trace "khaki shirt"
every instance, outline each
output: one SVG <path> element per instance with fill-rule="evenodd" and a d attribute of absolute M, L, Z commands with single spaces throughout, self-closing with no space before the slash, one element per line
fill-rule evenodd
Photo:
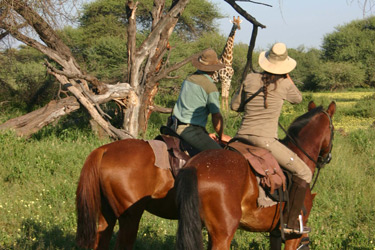
<path fill-rule="evenodd" d="M 267 100 L 268 108 L 264 108 L 264 93 L 260 92 L 256 97 L 246 104 L 244 108 L 244 114 L 240 128 L 237 133 L 239 135 L 253 135 L 265 137 L 271 137 L 278 138 L 277 132 L 278 130 L 278 122 L 284 100 L 286 100 L 293 104 L 302 102 L 302 95 L 293 82 L 285 78 L 286 79 L 281 79 L 277 82 L 277 86 L 275 89 L 275 84 L 270 84 L 267 89 L 268 91 Z M 249 73 L 243 83 L 242 89 L 242 93 L 236 93 L 232 100 L 231 107 L 232 109 L 237 111 L 238 107 L 249 97 L 256 92 L 264 85 L 261 79 L 262 75 L 258 73 Z"/>

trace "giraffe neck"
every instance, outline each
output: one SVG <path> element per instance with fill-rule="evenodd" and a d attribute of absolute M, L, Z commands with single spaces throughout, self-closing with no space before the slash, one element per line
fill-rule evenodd
<path fill-rule="evenodd" d="M 235 34 L 237 29 L 237 25 L 233 25 L 225 46 L 222 54 L 220 59 L 221 59 L 222 62 L 227 65 L 232 65 L 233 59 L 233 49 Z"/>

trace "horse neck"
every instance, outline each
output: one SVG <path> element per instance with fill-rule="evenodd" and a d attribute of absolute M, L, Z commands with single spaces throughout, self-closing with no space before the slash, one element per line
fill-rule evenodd
<path fill-rule="evenodd" d="M 290 140 L 287 141 L 287 146 L 293 151 L 314 171 L 316 166 L 314 162 L 310 160 L 308 156 L 305 155 L 304 151 L 316 162 L 318 158 L 322 145 L 324 134 L 324 128 L 319 123 L 321 115 L 314 118 L 307 124 L 302 128 L 298 135 L 297 142 L 299 146 L 303 149 L 303 151 L 298 147 Z"/>

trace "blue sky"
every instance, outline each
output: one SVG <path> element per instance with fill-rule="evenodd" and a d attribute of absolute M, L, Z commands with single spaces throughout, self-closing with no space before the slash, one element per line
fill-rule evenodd
<path fill-rule="evenodd" d="M 308 48 L 314 47 L 319 49 L 325 35 L 333 32 L 338 25 L 344 25 L 354 20 L 363 19 L 363 11 L 356 0 L 352 1 L 347 0 L 268 0 L 260 1 L 271 5 L 274 7 L 269 7 L 246 2 L 237 2 L 238 4 L 261 23 L 268 27 L 264 29 L 259 28 L 258 33 L 256 47 L 257 50 L 266 49 L 276 42 L 282 42 L 286 43 L 287 47 L 294 48 L 303 45 Z M 211 0 L 212 3 L 216 4 L 227 17 L 218 21 L 219 28 L 221 33 L 226 36 L 228 35 L 232 26 L 229 19 L 239 15 L 230 5 L 223 0 Z M 235 42 L 249 43 L 252 30 L 252 25 L 245 19 L 241 25 L 241 29 L 236 32 Z M 245 18 L 240 16 L 241 20 Z"/>

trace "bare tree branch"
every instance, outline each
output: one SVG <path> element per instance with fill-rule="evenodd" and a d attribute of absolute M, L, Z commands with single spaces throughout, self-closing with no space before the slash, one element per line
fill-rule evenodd
<path fill-rule="evenodd" d="M 258 22 L 254 17 L 249 14 L 238 5 L 237 5 L 235 0 L 225 0 L 228 4 L 232 6 L 233 8 L 234 9 L 247 20 L 254 25 L 258 26 L 262 28 L 266 28 L 266 26 Z"/>
<path fill-rule="evenodd" d="M 266 6 L 271 7 L 273 6 L 265 3 L 257 2 L 250 0 L 234 0 L 237 2 L 250 2 L 256 4 L 263 5 Z"/>
<path fill-rule="evenodd" d="M 59 70 L 54 67 L 46 60 L 45 61 L 45 66 L 53 72 L 58 74 L 63 75 L 70 79 L 82 79 L 86 80 L 91 83 L 96 87 L 97 87 L 100 93 L 103 94 L 107 91 L 107 86 L 99 81 L 96 77 L 89 75 L 84 75 L 80 73 L 71 73 Z"/>
<path fill-rule="evenodd" d="M 241 82 L 243 82 L 250 71 L 253 71 L 252 59 L 257 35 L 258 31 L 258 26 L 254 25 L 253 24 L 253 29 L 252 34 L 249 45 L 249 47 L 247 55 L 247 62 L 244 69 L 242 76 Z"/>
<path fill-rule="evenodd" d="M 170 114 L 172 112 L 172 108 L 168 108 L 162 107 L 155 105 L 154 106 L 150 106 L 150 109 L 154 112 L 162 113 L 166 114 Z"/>
<path fill-rule="evenodd" d="M 192 61 L 192 59 L 199 56 L 203 52 L 199 52 L 191 56 L 180 62 L 175 64 L 172 66 L 168 68 L 167 68 L 161 72 L 156 76 L 152 78 L 151 79 L 152 82 L 157 82 L 164 78 L 168 76 L 169 73 L 175 70 L 180 68 L 191 61 Z"/>
<path fill-rule="evenodd" d="M 27 22 L 38 34 L 40 39 L 50 48 L 57 51 L 62 55 L 65 56 L 64 60 L 70 60 L 72 57 L 70 50 L 62 41 L 54 31 L 50 25 L 33 9 L 28 6 L 24 1 L 18 0 L 3 0 L 7 2 L 10 1 L 14 10 L 22 16 Z"/>

